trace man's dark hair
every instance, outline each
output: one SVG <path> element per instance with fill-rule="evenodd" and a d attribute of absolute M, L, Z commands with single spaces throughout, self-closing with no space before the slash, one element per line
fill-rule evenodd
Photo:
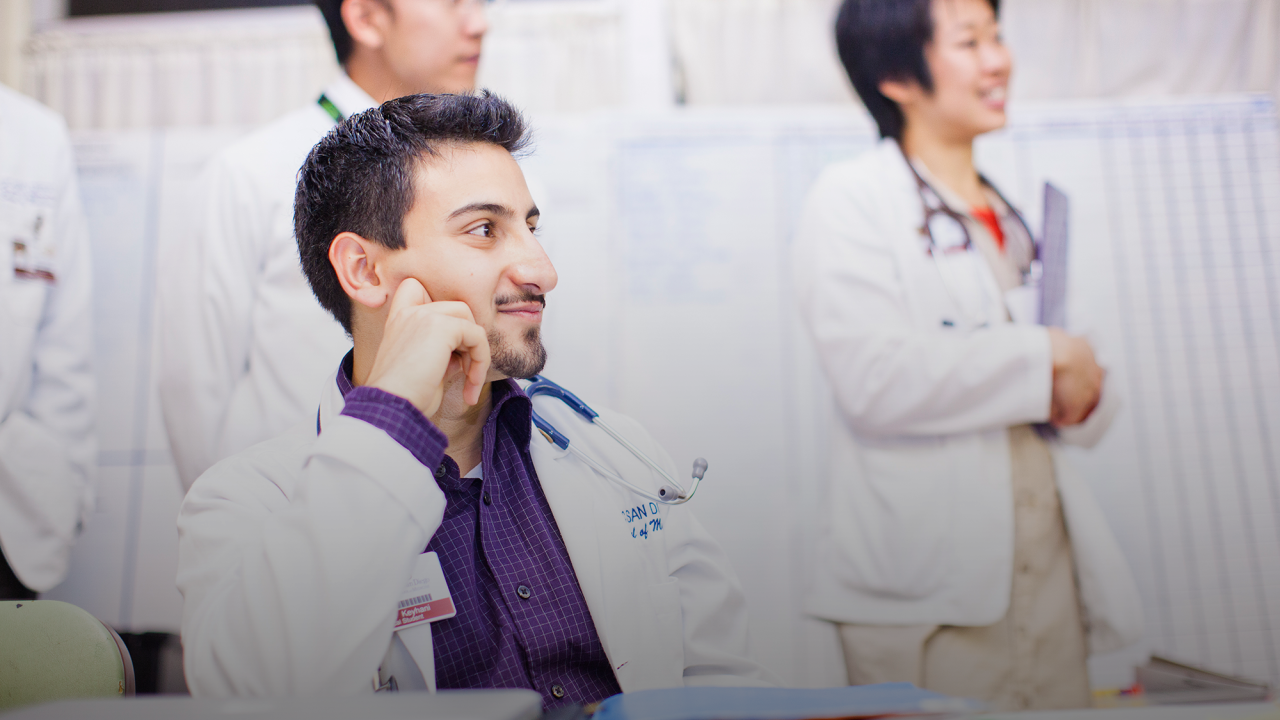
<path fill-rule="evenodd" d="M 327 255 L 333 239 L 342 232 L 352 232 L 392 250 L 406 247 L 402 223 L 416 200 L 414 173 L 420 162 L 437 155 L 440 147 L 486 142 L 516 154 L 529 143 L 528 130 L 519 110 L 501 98 L 484 91 L 477 95 L 413 95 L 395 99 L 343 121 L 312 149 L 299 172 L 294 205 L 294 229 L 303 270 L 319 302 L 351 333 L 351 301 L 341 286 Z"/>
<path fill-rule="evenodd" d="M 314 0 L 315 4 L 322 14 L 327 25 L 339 65 L 345 65 L 352 50 L 353 41 L 341 17 L 340 10 L 343 0 Z"/>
<path fill-rule="evenodd" d="M 900 107 L 879 91 L 879 84 L 886 80 L 909 82 L 914 79 L 925 91 L 932 92 L 933 84 L 924 53 L 925 47 L 932 40 L 934 29 L 931 12 L 932 0 L 844 0 L 838 14 L 835 25 L 836 44 L 841 61 L 856 91 L 878 125 L 881 137 L 891 137 L 900 141 L 905 120 Z M 987 0 L 998 15 L 1000 0 Z"/>

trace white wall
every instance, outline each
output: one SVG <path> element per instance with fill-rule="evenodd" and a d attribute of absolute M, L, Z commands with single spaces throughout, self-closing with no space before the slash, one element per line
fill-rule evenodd
<path fill-rule="evenodd" d="M 692 105 L 768 105 L 857 102 L 835 54 L 831 25 L 839 0 L 499 0 L 489 6 L 491 22 L 479 82 L 534 112 L 578 112 L 620 107 L 656 109 L 679 101 Z M 73 129 L 116 129 L 202 125 L 260 124 L 314 97 L 335 69 L 322 19 L 312 7 L 59 20 L 60 0 L 0 0 L 7 22 L 0 25 L 0 75 L 67 116 Z M 1017 59 L 1012 96 L 1023 99 L 1120 98 L 1280 90 L 1280 2 L 1266 0 L 1005 0 L 1001 7 L 1005 33 Z M 25 29 L 35 20 L 36 32 L 28 44 Z"/>
<path fill-rule="evenodd" d="M 1012 97 L 1030 100 L 1182 96 L 1240 92 L 1275 92 L 1280 89 L 1280 2 L 1268 0 L 1006 0 L 1000 4 L 1003 31 L 1016 59 Z M 671 4 L 675 58 L 689 104 L 737 104 L 848 103 L 857 101 L 836 56 L 832 25 L 841 0 L 680 0 Z"/>

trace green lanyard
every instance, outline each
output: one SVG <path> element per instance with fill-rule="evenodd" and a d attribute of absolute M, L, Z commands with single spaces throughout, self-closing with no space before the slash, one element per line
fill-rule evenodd
<path fill-rule="evenodd" d="M 336 123 L 341 123 L 345 118 L 339 109 L 325 94 L 321 94 L 317 100 L 317 102 Z"/>

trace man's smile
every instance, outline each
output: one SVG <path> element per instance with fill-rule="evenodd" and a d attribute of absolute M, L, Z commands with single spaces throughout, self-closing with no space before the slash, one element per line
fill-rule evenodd
<path fill-rule="evenodd" d="M 515 303 L 499 306 L 498 311 L 501 314 L 517 317 L 532 322 L 540 322 L 546 301 L 531 301 L 527 302 Z"/>

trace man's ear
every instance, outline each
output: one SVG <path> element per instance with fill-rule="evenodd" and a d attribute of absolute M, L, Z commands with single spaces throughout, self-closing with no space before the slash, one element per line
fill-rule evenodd
<path fill-rule="evenodd" d="M 917 80 L 904 81 L 887 79 L 880 82 L 878 86 L 880 93 L 890 100 L 901 106 L 911 103 L 923 95 L 923 90 Z"/>
<path fill-rule="evenodd" d="M 385 34 L 391 23 L 391 12 L 389 0 L 343 0 L 340 9 L 340 16 L 355 44 L 377 49 L 381 48 L 385 40 Z"/>
<path fill-rule="evenodd" d="M 345 293 L 355 302 L 372 309 L 378 309 L 389 300 L 395 290 L 384 276 L 386 269 L 384 261 L 389 251 L 378 243 L 351 232 L 343 232 L 336 236 L 330 244 L 328 258 Z"/>

